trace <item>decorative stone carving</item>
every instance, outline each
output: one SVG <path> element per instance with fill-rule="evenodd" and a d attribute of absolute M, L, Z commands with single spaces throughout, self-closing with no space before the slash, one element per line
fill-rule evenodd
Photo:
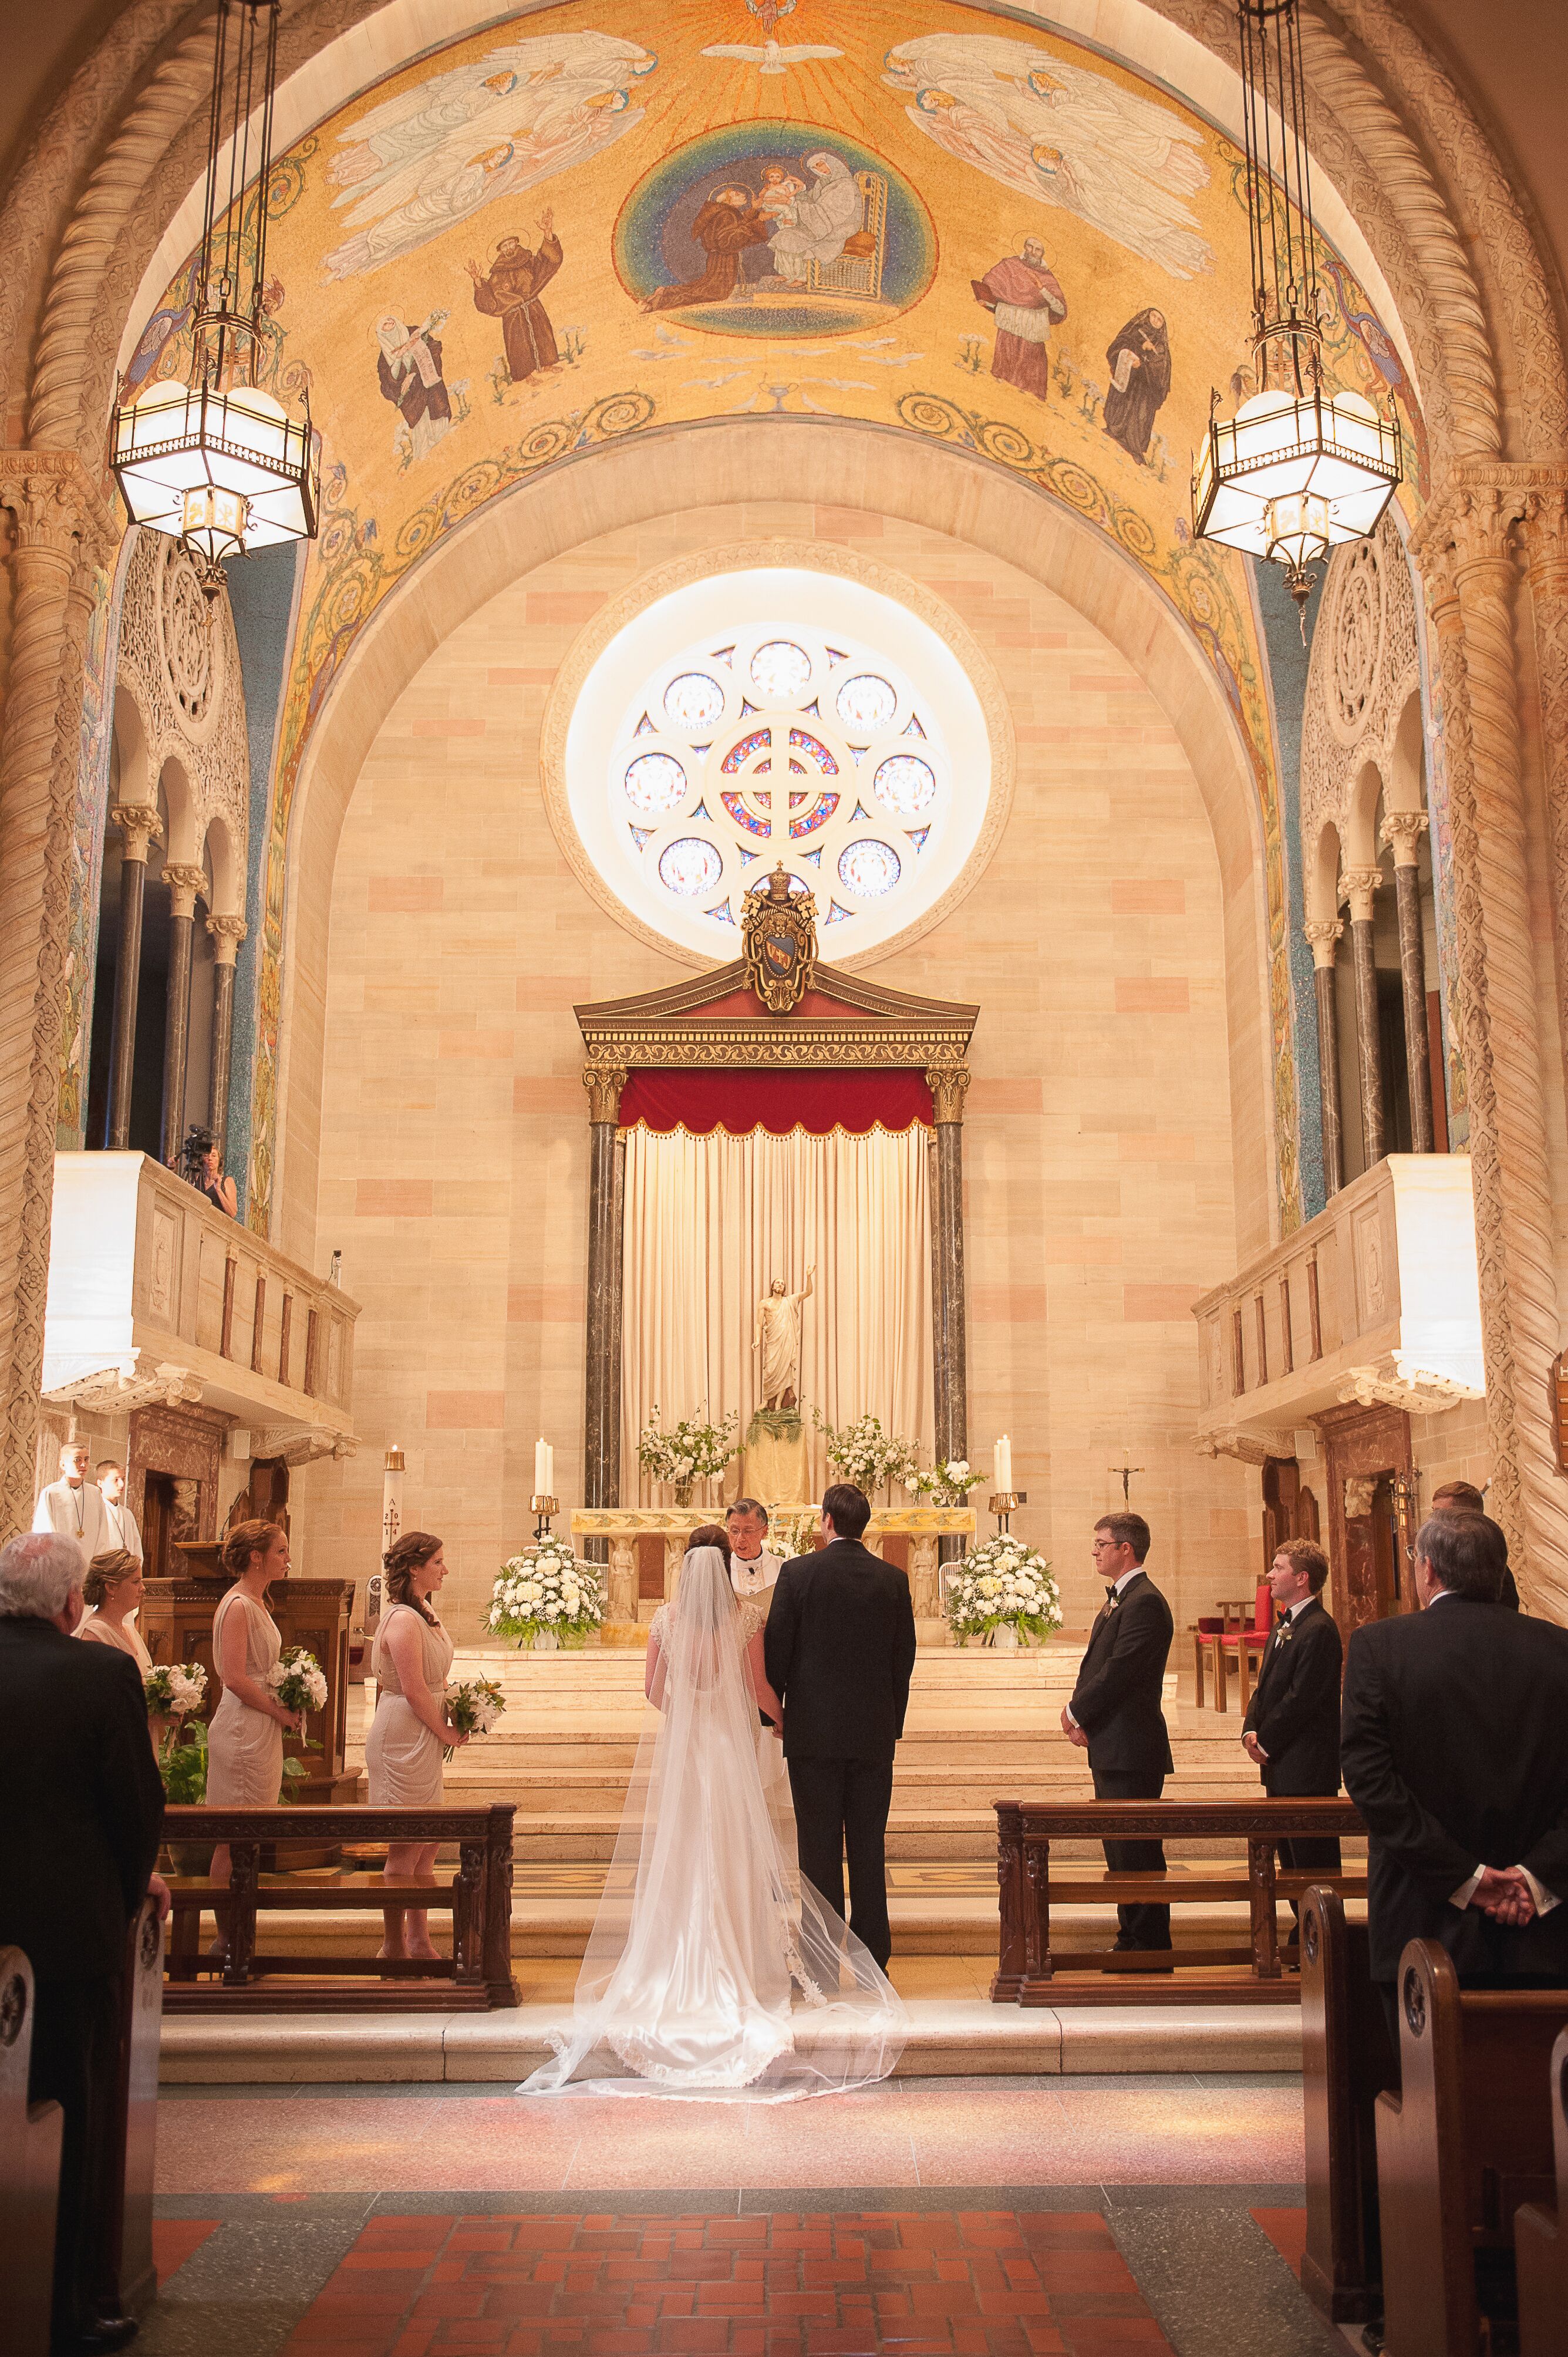
<path fill-rule="evenodd" d="M 937 1066 L 928 1069 L 926 1078 L 932 1092 L 935 1122 L 939 1125 L 962 1124 L 965 1098 L 973 1075 L 966 1066 L 960 1064 L 951 1066 Z"/>
<path fill-rule="evenodd" d="M 1345 931 L 1343 919 L 1309 919 L 1303 926 L 1304 934 L 1313 952 L 1315 968 L 1332 968 L 1335 963 L 1336 946 Z"/>
<path fill-rule="evenodd" d="M 159 1362 L 156 1367 L 141 1368 L 136 1351 L 132 1351 L 124 1362 L 79 1377 L 44 1395 L 48 1405 L 73 1405 L 79 1409 L 113 1415 L 128 1413 L 155 1403 L 173 1407 L 199 1402 L 203 1386 L 191 1371 L 175 1362 Z"/>
<path fill-rule="evenodd" d="M 1446 1375 L 1390 1360 L 1348 1369 L 1340 1381 L 1338 1394 L 1341 1404 L 1369 1406 L 1383 1405 L 1414 1415 L 1434 1415 L 1484 1395 L 1482 1392 Z"/>
<path fill-rule="evenodd" d="M 214 939 L 216 963 L 220 966 L 233 966 L 239 947 L 247 936 L 247 926 L 243 918 L 233 914 L 220 914 L 208 917 L 207 931 Z"/>
<path fill-rule="evenodd" d="M 1339 875 L 1339 888 L 1342 904 L 1348 905 L 1352 921 L 1369 921 L 1372 917 L 1372 900 L 1382 880 L 1381 869 L 1374 864 L 1363 866 L 1342 866 Z"/>
<path fill-rule="evenodd" d="M 214 626 L 211 609 L 192 564 L 177 543 L 166 535 L 148 535 L 154 540 L 153 579 L 157 642 L 162 662 L 161 682 L 178 724 L 194 743 L 204 744 L 210 736 L 222 694 L 227 634 Z"/>
<path fill-rule="evenodd" d="M 1380 828 L 1380 841 L 1392 847 L 1395 867 L 1418 866 L 1420 839 L 1430 824 L 1425 811 L 1398 810 L 1386 813 Z"/>
<path fill-rule="evenodd" d="M 163 828 L 155 804 L 115 804 L 109 811 L 110 821 L 122 830 L 124 839 L 122 850 L 122 861 L 145 864 L 151 843 L 163 841 Z"/>
<path fill-rule="evenodd" d="M 1197 1437 L 1195 1444 L 1197 1454 L 1210 1458 L 1225 1457 L 1259 1468 L 1272 1458 L 1288 1458 L 1295 1455 L 1294 1435 L 1290 1429 L 1258 1426 L 1253 1428 L 1229 1427 L 1206 1431 Z"/>
<path fill-rule="evenodd" d="M 134 705 L 145 740 L 148 782 L 155 785 L 171 758 L 188 784 L 190 809 L 181 821 L 171 809 L 171 849 L 183 866 L 199 857 L 212 818 L 220 817 L 227 832 L 234 889 L 242 896 L 249 821 L 249 747 L 240 662 L 226 595 L 209 608 L 193 566 L 166 534 L 143 530 L 130 551 L 122 600 L 116 673 L 116 689 Z"/>
<path fill-rule="evenodd" d="M 1354 791 L 1369 761 L 1387 779 L 1393 774 L 1395 740 L 1409 701 L 1421 686 L 1415 599 L 1409 562 L 1391 520 L 1386 518 L 1369 540 L 1336 553 L 1329 565 L 1320 620 L 1313 639 L 1304 713 L 1300 778 L 1302 841 L 1310 854 L 1326 823 L 1334 823 L 1342 845 L 1348 840 Z"/>
<path fill-rule="evenodd" d="M 1342 743 L 1352 744 L 1359 739 L 1375 704 L 1384 651 L 1384 576 L 1376 538 L 1354 544 L 1342 565 L 1333 569 L 1327 612 L 1321 625 L 1328 630 L 1334 693 L 1329 709 L 1331 724 Z"/>
<path fill-rule="evenodd" d="M 169 889 L 171 901 L 171 915 L 177 919 L 193 919 L 196 899 L 208 889 L 205 869 L 200 866 L 165 860 L 162 871 L 163 881 Z"/>
<path fill-rule="evenodd" d="M 358 1439 L 326 1426 L 311 1425 L 285 1425 L 252 1432 L 252 1458 L 280 1458 L 292 1469 L 329 1458 L 339 1462 L 358 1453 Z"/>
<path fill-rule="evenodd" d="M 583 1068 L 582 1082 L 588 1093 L 590 1124 L 596 1125 L 618 1122 L 620 1098 L 628 1079 L 627 1067 L 611 1063 L 589 1062 Z"/>

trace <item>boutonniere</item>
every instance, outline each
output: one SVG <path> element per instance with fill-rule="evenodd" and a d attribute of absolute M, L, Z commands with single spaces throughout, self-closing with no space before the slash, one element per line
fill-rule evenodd
<path fill-rule="evenodd" d="M 1294 1624 L 1287 1622 L 1274 1632 L 1277 1643 L 1283 1646 L 1292 1641 L 1294 1631 Z"/>

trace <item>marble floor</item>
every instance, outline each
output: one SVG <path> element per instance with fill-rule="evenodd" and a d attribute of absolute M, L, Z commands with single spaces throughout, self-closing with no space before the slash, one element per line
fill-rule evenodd
<path fill-rule="evenodd" d="M 166 2089 L 159 2111 L 157 2238 L 163 2289 L 137 2345 L 151 2357 L 1094 2357 L 1134 2351 L 1186 2357 L 1324 2357 L 1337 2345 L 1316 2321 L 1294 2278 L 1302 2230 L 1300 2082 L 1288 2074 L 1163 2071 L 1159 2074 L 901 2082 L 856 2094 L 784 2105 L 573 2094 L 528 2100 L 478 2084 L 191 2086 Z"/>

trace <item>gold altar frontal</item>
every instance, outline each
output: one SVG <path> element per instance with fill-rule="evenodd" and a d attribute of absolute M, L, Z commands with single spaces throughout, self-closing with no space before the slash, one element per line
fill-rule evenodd
<path fill-rule="evenodd" d="M 571 1513 L 570 1527 L 574 1542 L 596 1536 L 608 1542 L 607 1606 L 599 1641 L 605 1646 L 642 1645 L 647 1632 L 638 1619 L 638 1541 L 651 1534 L 663 1538 L 663 1596 L 667 1601 L 675 1594 L 681 1563 L 692 1531 L 723 1517 L 724 1507 L 674 1506 L 641 1508 L 578 1508 Z M 909 1575 L 919 1642 L 926 1646 L 947 1642 L 940 1590 L 939 1542 L 945 1537 L 974 1538 L 977 1520 L 972 1507 L 912 1506 L 875 1511 L 865 1533 L 865 1544 L 879 1555 L 885 1539 L 898 1535 L 909 1539 Z M 771 1526 L 796 1527 L 804 1548 L 821 1512 L 818 1504 L 783 1504 L 771 1510 Z"/>

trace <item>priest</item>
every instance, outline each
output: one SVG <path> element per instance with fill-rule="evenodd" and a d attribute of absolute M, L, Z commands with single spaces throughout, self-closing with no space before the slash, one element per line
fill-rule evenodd
<path fill-rule="evenodd" d="M 87 1559 L 124 1544 L 115 1533 L 102 1490 L 87 1479 L 91 1454 L 86 1442 L 68 1439 L 59 1451 L 59 1478 L 42 1491 L 37 1501 L 32 1528 L 35 1533 L 57 1531 L 80 1542 Z"/>
<path fill-rule="evenodd" d="M 730 1575 L 736 1595 L 744 1598 L 769 1595 L 779 1576 L 783 1560 L 767 1547 L 768 1515 L 766 1506 L 754 1497 L 738 1497 L 728 1509 L 725 1523 L 731 1551 Z"/>

